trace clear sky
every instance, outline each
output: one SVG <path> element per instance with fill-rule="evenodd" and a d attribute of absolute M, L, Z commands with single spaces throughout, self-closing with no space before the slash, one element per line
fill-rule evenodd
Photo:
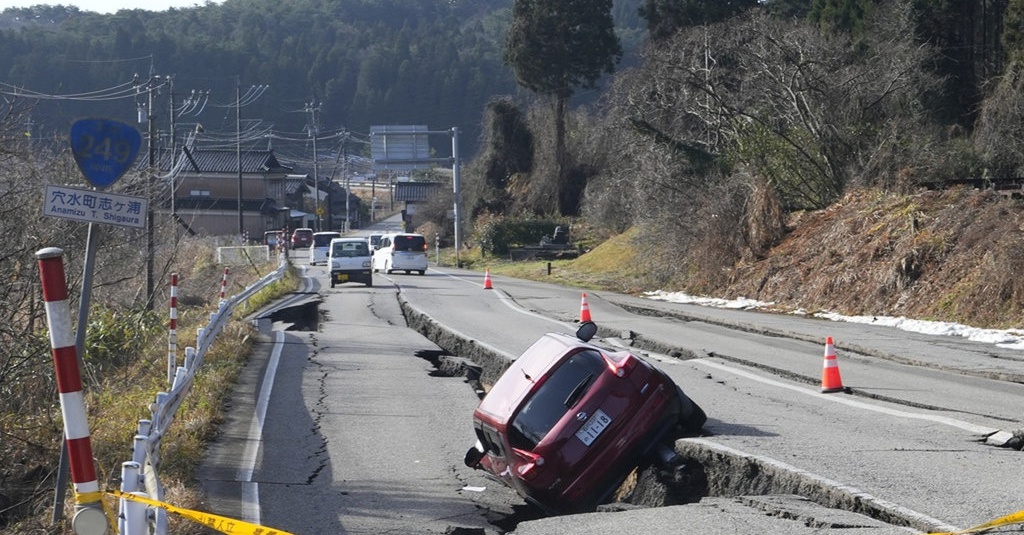
<path fill-rule="evenodd" d="M 204 5 L 208 0 L 0 0 L 0 10 L 11 7 L 27 7 L 35 5 L 69 5 L 78 7 L 81 11 L 89 11 L 103 13 L 114 13 L 121 9 L 142 9 L 152 11 L 162 11 L 172 7 L 177 8 L 186 8 Z M 224 0 L 211 0 L 211 3 L 220 3 Z"/>

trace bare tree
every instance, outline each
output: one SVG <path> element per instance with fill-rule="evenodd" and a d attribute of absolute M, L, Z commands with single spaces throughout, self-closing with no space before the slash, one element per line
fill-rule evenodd
<path fill-rule="evenodd" d="M 913 124 L 906 117 L 915 113 L 914 102 L 922 92 L 921 66 L 927 51 L 913 44 L 909 32 L 897 41 L 891 31 L 873 34 L 876 40 L 855 43 L 843 35 L 824 33 L 802 22 L 777 20 L 759 12 L 723 23 L 681 32 L 668 45 L 648 50 L 645 64 L 625 102 L 636 110 L 633 121 L 651 137 L 659 137 L 694 154 L 704 152 L 731 164 L 741 163 L 768 179 L 788 208 L 821 208 L 842 194 L 848 181 L 860 179 L 862 152 L 873 150 L 901 125 Z M 905 12 L 889 12 L 877 18 L 908 22 Z"/>
<path fill-rule="evenodd" d="M 586 189 L 586 213 L 591 222 L 608 221 L 620 229 L 630 224 L 659 230 L 661 244 L 652 244 L 649 254 L 666 254 L 665 242 L 673 244 L 674 259 L 664 258 L 662 264 L 676 266 L 693 282 L 695 273 L 715 277 L 738 258 L 757 258 L 782 237 L 787 211 L 827 206 L 852 184 L 888 183 L 889 177 L 927 163 L 923 155 L 937 153 L 942 145 L 933 128 L 925 128 L 918 99 L 935 84 L 921 67 L 929 51 L 913 43 L 907 11 L 891 6 L 872 17 L 869 35 L 856 42 L 844 36 L 817 30 L 804 22 L 777 20 L 757 11 L 719 24 L 685 29 L 645 52 L 645 61 L 638 69 L 618 75 L 605 108 L 605 128 L 590 140 L 582 153 L 601 162 L 601 172 Z"/>
<path fill-rule="evenodd" d="M 1009 62 L 1003 75 L 995 81 L 992 93 L 984 102 L 977 127 L 974 133 L 974 145 L 984 152 L 985 164 L 990 176 L 999 177 L 1020 176 L 1024 171 L 1024 99 L 1021 95 L 1024 88 L 1024 55 L 1018 55 Z"/>

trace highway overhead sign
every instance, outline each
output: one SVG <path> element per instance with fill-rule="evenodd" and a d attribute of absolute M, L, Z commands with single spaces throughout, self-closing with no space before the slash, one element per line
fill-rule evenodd
<path fill-rule="evenodd" d="M 116 182 L 134 163 L 141 144 L 141 135 L 137 129 L 125 123 L 106 119 L 89 118 L 77 120 L 71 127 L 70 140 L 72 146 L 74 159 L 87 180 L 97 188 L 102 189 Z"/>
<path fill-rule="evenodd" d="M 57 217 L 91 223 L 103 223 L 145 229 L 148 204 L 147 198 L 113 194 L 90 190 L 62 186 L 46 185 L 43 216 Z"/>

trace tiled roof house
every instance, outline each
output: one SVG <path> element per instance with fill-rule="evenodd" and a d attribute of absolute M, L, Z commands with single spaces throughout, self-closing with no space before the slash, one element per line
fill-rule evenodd
<path fill-rule="evenodd" d="M 407 228 L 412 228 L 415 222 L 414 216 L 416 215 L 418 206 L 424 205 L 435 197 L 442 188 L 442 184 L 437 182 L 396 182 L 394 192 L 394 198 L 395 202 L 404 202 L 404 207 L 402 210 L 402 215 L 403 221 Z"/>
<path fill-rule="evenodd" d="M 261 239 L 264 231 L 283 228 L 288 222 L 289 211 L 285 202 L 286 178 L 292 169 L 279 163 L 272 150 L 245 151 L 239 156 L 235 150 L 185 149 L 180 153 L 175 174 L 173 199 L 159 208 L 169 215 L 173 212 L 180 223 L 193 233 L 217 236 L 238 236 L 240 226 L 252 240 Z M 164 157 L 157 163 L 162 174 L 167 174 L 171 167 L 170 158 Z"/>

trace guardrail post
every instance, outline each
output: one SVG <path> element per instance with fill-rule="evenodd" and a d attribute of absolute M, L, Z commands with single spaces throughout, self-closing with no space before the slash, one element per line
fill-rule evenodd
<path fill-rule="evenodd" d="M 176 391 L 179 390 L 189 377 L 188 372 L 185 367 L 178 367 L 172 385 L 172 391 Z"/>
<path fill-rule="evenodd" d="M 144 463 L 147 455 L 146 446 L 148 439 L 147 435 L 138 434 L 134 436 L 133 443 L 133 449 L 132 462 L 138 463 L 141 467 Z"/>
<path fill-rule="evenodd" d="M 147 506 L 143 503 L 120 498 L 118 524 L 121 535 L 147 535 L 149 531 L 147 523 Z M 136 462 L 123 462 L 122 467 L 122 476 L 121 491 L 146 497 L 145 492 L 140 492 L 141 470 L 140 464 Z"/>
<path fill-rule="evenodd" d="M 63 259 L 63 250 L 52 247 L 42 249 L 36 252 L 40 274 L 58 390 L 63 419 L 64 431 L 76 501 L 76 511 L 72 521 L 72 528 L 77 535 L 103 535 L 107 533 L 107 523 L 94 464 L 81 380 L 75 337 L 71 329 L 72 324 Z"/>
<path fill-rule="evenodd" d="M 184 365 L 185 369 L 191 372 L 193 368 L 193 365 L 195 357 L 195 348 L 191 347 L 186 347 L 185 352 L 185 356 Z"/>

